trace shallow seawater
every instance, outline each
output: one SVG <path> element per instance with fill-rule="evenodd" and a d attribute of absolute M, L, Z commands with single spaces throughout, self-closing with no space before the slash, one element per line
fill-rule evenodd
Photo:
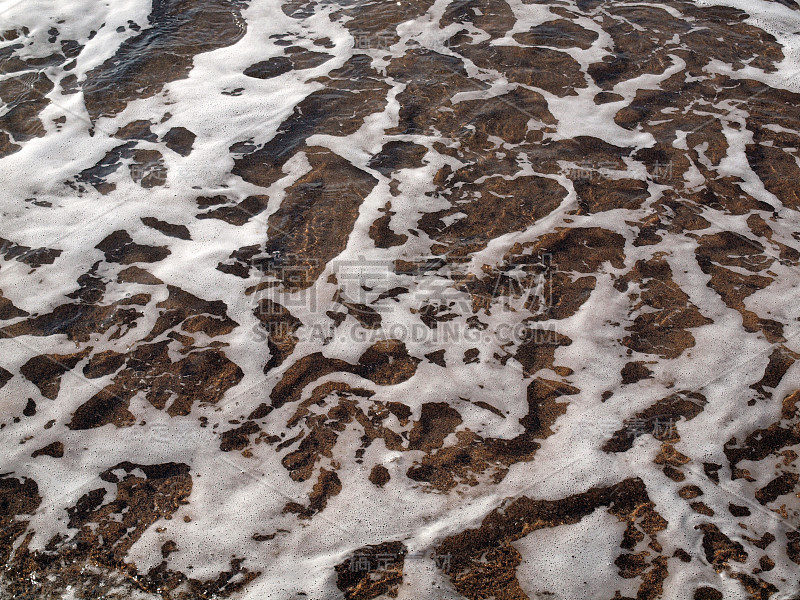
<path fill-rule="evenodd" d="M 373 599 L 437 600 L 788 599 L 800 597 L 800 312 L 800 6 L 793 1 L 425 0 L 378 1 L 270 0 L 1 0 L 0 25 L 0 599 Z"/>

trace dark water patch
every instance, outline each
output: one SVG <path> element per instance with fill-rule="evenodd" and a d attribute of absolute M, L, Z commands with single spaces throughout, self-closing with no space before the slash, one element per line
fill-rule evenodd
<path fill-rule="evenodd" d="M 82 430 L 113 424 L 117 427 L 125 427 L 133 425 L 137 419 L 129 409 L 130 400 L 138 393 L 143 393 L 150 404 L 160 410 L 164 410 L 171 416 L 183 416 L 189 414 L 194 402 L 216 404 L 228 389 L 238 384 L 244 376 L 243 372 L 219 350 L 208 350 L 191 353 L 184 358 L 174 362 L 170 359 L 168 351 L 169 340 L 152 344 L 140 344 L 128 356 L 125 368 L 116 375 L 110 384 L 76 409 L 68 426 L 72 430 Z"/>
<path fill-rule="evenodd" d="M 375 246 L 379 248 L 388 248 L 403 245 L 409 237 L 405 234 L 398 234 L 393 231 L 390 225 L 391 219 L 396 213 L 391 210 L 391 202 L 387 202 L 382 209 L 378 209 L 385 215 L 375 220 L 370 227 L 369 232 L 370 238 L 375 242 Z"/>
<path fill-rule="evenodd" d="M 514 34 L 514 39 L 525 45 L 534 45 L 549 46 L 559 48 L 570 48 L 577 47 L 583 49 L 589 49 L 598 38 L 598 34 L 594 31 L 586 29 L 572 21 L 564 19 L 552 20 L 531 28 L 528 32 Z"/>
<path fill-rule="evenodd" d="M 245 69 L 244 74 L 249 77 L 260 79 L 270 79 L 291 71 L 311 69 L 321 65 L 334 57 L 330 54 L 308 50 L 297 46 L 292 46 L 285 49 L 286 56 L 278 56 L 256 63 Z"/>
<path fill-rule="evenodd" d="M 136 120 L 118 129 L 114 137 L 124 140 L 141 140 L 153 142 L 157 141 L 157 137 L 151 130 L 153 123 L 148 120 Z"/>
<path fill-rule="evenodd" d="M 2 291 L 0 291 L 0 320 L 12 320 L 21 317 L 28 316 L 29 313 L 16 307 L 11 300 L 3 296 Z"/>
<path fill-rule="evenodd" d="M 264 368 L 265 373 L 280 366 L 293 352 L 299 339 L 296 335 L 297 330 L 302 326 L 302 322 L 297 318 L 285 307 L 268 299 L 262 299 L 254 310 L 254 314 L 264 329 L 267 336 L 267 342 L 270 353 L 270 358 Z"/>
<path fill-rule="evenodd" d="M 676 437 L 680 439 L 674 426 L 680 418 L 690 421 L 703 411 L 707 402 L 704 396 L 696 392 L 681 391 L 659 400 L 633 417 L 624 421 L 623 427 L 615 432 L 602 448 L 606 452 L 613 453 L 624 452 L 632 448 L 636 438 L 648 434 L 661 441 L 674 441 Z"/>
<path fill-rule="evenodd" d="M 298 104 L 291 116 L 280 125 L 274 137 L 262 147 L 235 160 L 232 173 L 254 184 L 267 187 L 283 176 L 282 167 L 298 150 L 302 149 L 308 137 L 315 134 L 343 136 L 352 134 L 360 128 L 365 117 L 384 108 L 389 87 L 372 67 L 369 57 L 362 55 L 355 55 L 342 67 L 317 80 L 325 85 L 324 89 L 311 94 Z"/>
<path fill-rule="evenodd" d="M 43 265 L 51 265 L 62 254 L 62 250 L 43 247 L 33 248 L 22 245 L 6 239 L 0 238 L 0 255 L 7 260 L 15 260 L 23 263 L 35 270 Z"/>
<path fill-rule="evenodd" d="M 92 120 L 117 114 L 131 101 L 152 96 L 160 92 L 166 83 L 186 77 L 191 69 L 193 59 L 196 55 L 232 45 L 243 37 L 247 27 L 240 11 L 248 5 L 242 0 L 214 0 L 199 2 L 192 0 L 153 0 L 152 10 L 148 17 L 149 26 L 136 36 L 125 40 L 115 54 L 101 65 L 88 72 L 82 86 L 86 108 Z"/>
<path fill-rule="evenodd" d="M 397 541 L 362 547 L 357 550 L 343 563 L 336 565 L 335 569 L 337 576 L 336 584 L 347 600 L 369 600 L 384 595 L 391 597 L 397 596 L 399 586 L 403 583 L 403 570 L 405 558 L 408 552 L 404 544 Z"/>
<path fill-rule="evenodd" d="M 143 224 L 156 230 L 167 236 L 185 240 L 191 240 L 191 236 L 187 227 L 183 225 L 172 224 L 155 218 L 156 217 L 143 217 L 140 219 Z"/>
<path fill-rule="evenodd" d="M 162 138 L 168 148 L 182 156 L 188 156 L 191 152 L 197 135 L 185 128 L 178 126 L 170 129 Z"/>
<path fill-rule="evenodd" d="M 690 330 L 714 323 L 702 314 L 696 305 L 689 301 L 689 297 L 673 279 L 673 272 L 667 261 L 659 257 L 655 257 L 648 260 L 638 260 L 633 269 L 617 280 L 614 285 L 619 292 L 626 292 L 631 284 L 635 282 L 639 292 L 629 293 L 629 298 L 636 303 L 630 314 L 638 313 L 631 325 L 625 328 L 630 334 L 621 340 L 622 344 L 637 352 L 652 354 L 671 359 L 679 356 L 686 350 L 695 346 L 695 339 Z"/>
<path fill-rule="evenodd" d="M 279 260 L 266 260 L 260 266 L 262 271 L 279 279 L 288 290 L 304 289 L 312 285 L 323 271 L 327 263 L 344 250 L 350 233 L 358 217 L 361 204 L 377 183 L 376 179 L 333 152 L 323 148 L 310 148 L 306 153 L 312 169 L 287 189 L 285 197 L 279 209 L 269 217 L 266 242 L 263 250 L 265 255 L 279 257 L 296 257 L 297 269 L 305 269 L 302 279 L 296 279 L 297 272 L 293 272 Z"/>
<path fill-rule="evenodd" d="M 62 442 L 57 441 L 40 448 L 31 454 L 32 459 L 40 456 L 48 456 L 54 458 L 62 458 L 64 454 L 64 446 Z"/>
<path fill-rule="evenodd" d="M 44 397 L 53 400 L 58 396 L 63 375 L 71 370 L 92 351 L 90 347 L 79 352 L 66 355 L 39 355 L 30 359 L 20 367 L 20 373 L 27 379 L 36 385 Z"/>
<path fill-rule="evenodd" d="M 133 140 L 112 149 L 95 165 L 82 171 L 76 176 L 74 182 L 68 180 L 67 184 L 81 192 L 85 191 L 82 184 L 86 183 L 91 185 L 102 194 L 108 194 L 116 189 L 116 184 L 107 181 L 107 177 L 115 172 L 126 162 L 131 179 L 146 189 L 162 186 L 166 183 L 167 171 L 162 154 L 157 150 L 137 148 L 137 141 Z M 127 135 L 147 135 L 144 131 L 131 129 L 123 133 Z"/>
<path fill-rule="evenodd" d="M 135 244 L 126 230 L 119 230 L 110 234 L 95 246 L 104 253 L 106 262 L 116 263 L 127 265 L 138 262 L 152 263 L 161 261 L 169 255 L 170 251 L 166 247 Z"/>

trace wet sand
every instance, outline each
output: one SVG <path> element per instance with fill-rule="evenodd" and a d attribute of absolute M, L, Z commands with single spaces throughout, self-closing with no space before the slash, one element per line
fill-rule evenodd
<path fill-rule="evenodd" d="M 55 6 L 0 5 L 0 210 L 0 427 L 4 458 L 0 480 L 0 598 L 326 599 L 784 599 L 800 594 L 800 350 L 796 292 L 800 281 L 800 37 L 800 7 L 792 0 L 725 3 L 495 0 L 326 1 L 158 0 L 99 5 L 92 0 L 74 0 Z"/>

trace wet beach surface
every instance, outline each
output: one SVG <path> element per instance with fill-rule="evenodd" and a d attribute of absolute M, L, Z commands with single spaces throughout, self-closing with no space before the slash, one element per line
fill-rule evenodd
<path fill-rule="evenodd" d="M 792 0 L 669 1 L 535 0 L 140 0 L 0 3 L 0 491 L 0 599 L 335 599 L 790 599 L 800 594 L 800 190 L 800 7 Z"/>

